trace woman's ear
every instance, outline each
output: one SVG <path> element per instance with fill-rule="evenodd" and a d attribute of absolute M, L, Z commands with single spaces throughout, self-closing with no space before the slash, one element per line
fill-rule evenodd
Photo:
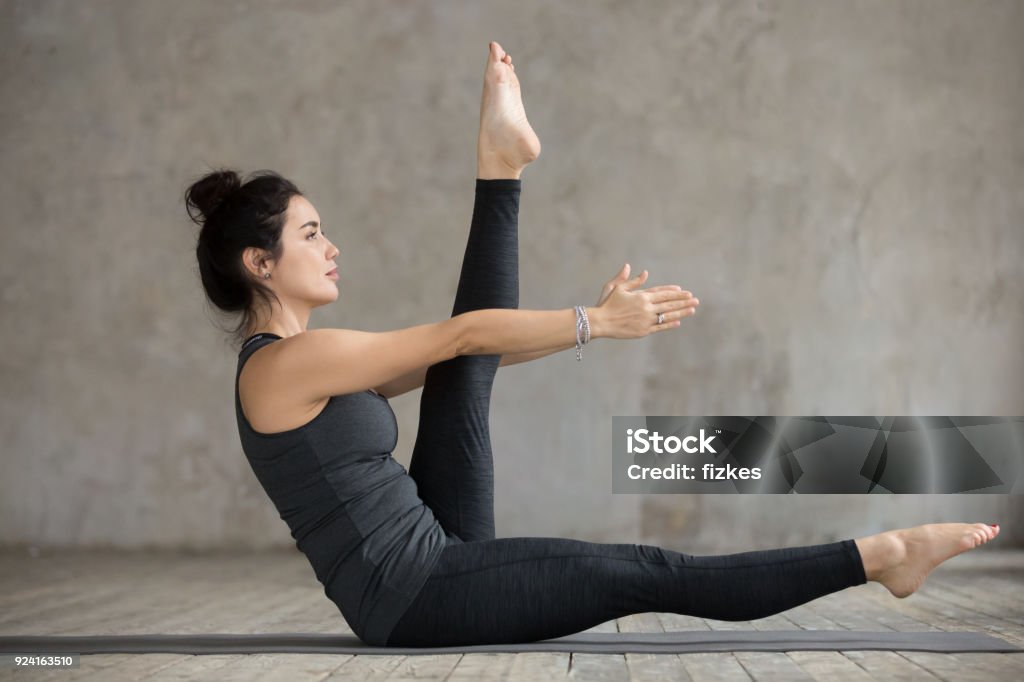
<path fill-rule="evenodd" d="M 256 277 L 261 277 L 261 272 L 267 263 L 267 255 L 265 251 L 256 247 L 247 247 L 243 252 L 243 265 L 249 273 Z"/>

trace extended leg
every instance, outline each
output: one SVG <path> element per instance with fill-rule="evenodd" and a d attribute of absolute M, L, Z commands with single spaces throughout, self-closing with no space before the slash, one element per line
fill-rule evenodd
<path fill-rule="evenodd" d="M 429 506 L 444 529 L 465 542 L 493 539 L 495 535 L 493 500 L 493 460 L 489 431 L 489 408 L 492 385 L 500 360 L 499 355 L 473 355 L 459 357 L 431 366 L 427 371 L 421 398 L 418 431 L 409 469 L 410 476 L 416 481 L 420 497 Z M 519 308 L 518 269 L 518 215 L 521 181 L 517 179 L 477 179 L 475 201 L 469 236 L 464 255 L 452 316 L 472 310 L 490 308 Z"/>
<path fill-rule="evenodd" d="M 750 620 L 777 613 L 841 589 L 866 582 L 863 563 L 854 540 L 817 545 L 713 556 L 693 556 L 650 545 L 593 543 L 563 538 L 518 537 L 446 546 L 434 572 L 389 636 L 388 646 L 435 646 L 527 642 L 569 635 L 621 616 L 644 612 L 670 612 L 722 620 Z"/>
<path fill-rule="evenodd" d="M 711 556 L 693 556 L 649 545 L 592 543 L 562 538 L 520 537 L 446 546 L 429 579 L 388 636 L 387 645 L 428 646 L 526 642 L 568 635 L 625 615 L 650 611 L 669 612 L 728 621 L 751 620 L 778 613 L 841 589 L 871 581 L 884 585 L 895 597 L 905 597 L 919 589 L 930 571 L 945 561 L 994 539 L 1000 531 L 997 524 L 940 523 L 882 532 L 868 537 L 816 545 Z"/>
<path fill-rule="evenodd" d="M 447 532 L 466 542 L 494 539 L 493 464 L 488 425 L 490 393 L 500 355 L 458 357 L 428 368 L 421 398 L 418 433 L 409 470 L 421 496 Z M 478 308 L 518 308 L 518 211 L 522 169 L 540 154 L 540 142 L 527 120 L 511 57 L 494 41 L 489 45 L 481 103 L 477 154 L 478 162 L 474 211 L 452 316 Z"/>

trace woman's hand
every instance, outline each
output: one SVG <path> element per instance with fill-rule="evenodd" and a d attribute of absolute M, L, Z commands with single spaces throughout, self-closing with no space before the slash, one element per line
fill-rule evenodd
<path fill-rule="evenodd" d="M 682 317 L 694 314 L 699 300 L 676 285 L 664 285 L 643 290 L 638 289 L 647 279 L 647 269 L 633 279 L 628 279 L 630 267 L 627 262 L 618 274 L 606 283 L 597 304 L 600 315 L 600 336 L 612 338 L 640 338 L 655 332 L 668 330 L 679 326 Z M 658 313 L 664 313 L 663 323 L 657 324 Z"/>

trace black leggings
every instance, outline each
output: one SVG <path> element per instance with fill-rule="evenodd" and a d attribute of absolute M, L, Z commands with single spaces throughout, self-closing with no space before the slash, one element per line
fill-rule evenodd
<path fill-rule="evenodd" d="M 568 635 L 621 616 L 645 612 L 670 612 L 722 620 L 749 620 L 775 614 L 824 595 L 867 582 L 861 558 L 853 539 L 825 544 L 714 556 L 695 556 L 642 544 L 602 544 L 562 538 L 536 537 L 495 538 L 493 498 L 493 464 L 488 422 L 491 387 L 501 357 L 497 355 L 461 356 L 429 367 L 421 396 L 419 428 L 409 468 L 420 495 L 452 539 L 418 595 L 392 631 L 387 642 L 390 646 L 436 646 L 526 642 Z M 518 214 L 521 180 L 477 180 L 474 211 L 452 315 L 483 308 L 518 308 Z"/>

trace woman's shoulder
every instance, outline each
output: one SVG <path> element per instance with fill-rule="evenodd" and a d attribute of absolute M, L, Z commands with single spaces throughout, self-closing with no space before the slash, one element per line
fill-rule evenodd
<path fill-rule="evenodd" d="M 311 401 L 302 398 L 289 388 L 292 384 L 279 375 L 282 364 L 279 360 L 282 355 L 296 351 L 296 344 L 288 342 L 295 336 L 279 339 L 258 348 L 249 355 L 240 372 L 238 379 L 238 390 L 244 416 L 254 430 L 266 434 L 290 430 L 307 423 L 321 411 L 329 399 L 325 397 Z"/>

